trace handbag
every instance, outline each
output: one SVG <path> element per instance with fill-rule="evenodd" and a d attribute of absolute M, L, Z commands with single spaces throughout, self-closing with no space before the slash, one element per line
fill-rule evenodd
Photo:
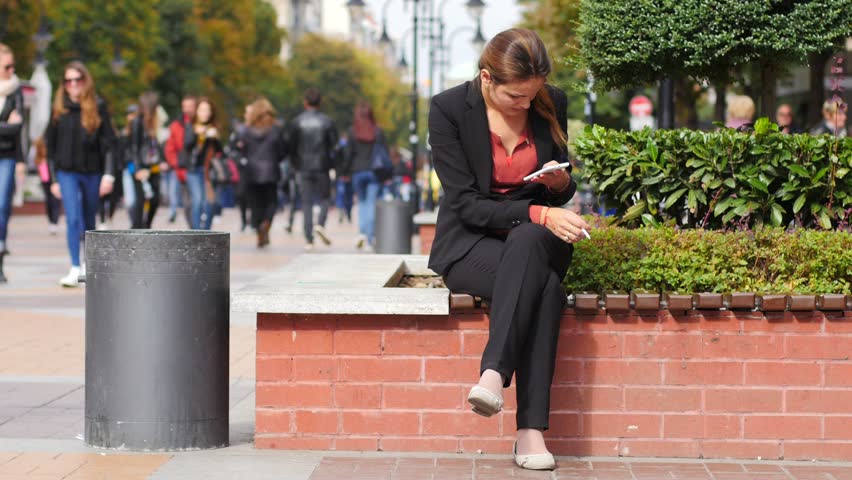
<path fill-rule="evenodd" d="M 211 158 L 208 173 L 209 181 L 214 185 L 219 185 L 231 183 L 231 173 L 225 157 L 220 154 L 216 154 Z"/>

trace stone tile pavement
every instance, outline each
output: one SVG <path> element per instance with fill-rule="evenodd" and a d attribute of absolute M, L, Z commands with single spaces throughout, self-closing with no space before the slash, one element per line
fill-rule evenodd
<path fill-rule="evenodd" d="M 64 235 L 48 236 L 45 217 L 16 215 L 11 219 L 6 272 L 11 282 L 0 287 L 0 480 L 52 479 L 193 479 L 367 480 L 378 479 L 433 480 L 523 478 L 605 480 L 700 479 L 723 480 L 749 479 L 852 480 L 852 464 L 824 463 L 699 461 L 607 458 L 561 459 L 555 472 L 527 472 L 514 467 L 508 456 L 490 456 L 337 452 L 301 452 L 255 450 L 252 445 L 254 433 L 254 317 L 240 313 L 231 315 L 230 448 L 191 452 L 143 453 L 104 451 L 88 447 L 82 442 L 84 403 L 84 288 L 62 289 L 56 282 L 68 269 Z M 238 232 L 236 212 L 228 209 L 217 229 L 232 232 L 231 288 L 235 290 L 302 253 L 303 242 L 298 225 L 292 237 L 284 233 L 280 217 L 275 220 L 270 247 L 258 252 L 252 234 Z M 355 226 L 337 223 L 337 213 L 331 212 L 328 229 L 334 243 L 330 248 L 318 245 L 314 252 L 354 253 Z M 117 212 L 114 228 L 127 228 L 126 211 Z M 183 224 L 167 224 L 163 212 L 156 221 L 156 228 L 179 228 Z"/>

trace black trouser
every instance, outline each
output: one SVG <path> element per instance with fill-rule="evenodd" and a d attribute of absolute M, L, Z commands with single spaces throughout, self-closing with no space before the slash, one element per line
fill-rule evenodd
<path fill-rule="evenodd" d="M 61 203 L 58 199 L 54 197 L 50 190 L 51 182 L 42 182 L 42 187 L 44 192 L 45 198 L 46 213 L 50 224 L 57 225 L 59 220 Z"/>
<path fill-rule="evenodd" d="M 308 243 L 313 243 L 313 205 L 317 202 L 320 206 L 320 212 L 317 221 L 319 226 L 324 227 L 326 222 L 329 205 L 330 195 L 330 178 L 328 172 L 303 172 L 299 174 L 299 182 L 301 190 L 301 205 L 303 216 L 303 221 L 305 238 Z"/>
<path fill-rule="evenodd" d="M 277 206 L 277 186 L 274 182 L 267 184 L 253 184 L 249 185 L 245 192 L 251 212 L 251 222 L 253 228 L 258 229 L 261 223 L 264 221 L 272 222 Z"/>
<path fill-rule="evenodd" d="M 446 286 L 452 291 L 480 296 L 490 300 L 490 327 L 489 338 L 482 357 L 480 373 L 487 369 L 494 369 L 503 376 L 505 388 L 509 386 L 512 375 L 516 373 L 517 389 L 517 427 L 545 430 L 549 427 L 550 392 L 555 366 L 561 314 L 566 298 L 561 282 L 571 261 L 573 246 L 562 241 L 545 227 L 529 223 L 513 228 L 505 239 L 489 236 L 480 240 L 467 255 L 453 264 L 445 275 Z"/>
<path fill-rule="evenodd" d="M 150 229 L 155 215 L 160 203 L 160 174 L 151 174 L 148 179 L 153 195 L 149 200 L 145 198 L 142 182 L 134 178 L 133 182 L 136 198 L 131 214 L 132 229 Z M 147 214 L 145 215 L 144 207 L 146 202 L 149 204 Z"/>

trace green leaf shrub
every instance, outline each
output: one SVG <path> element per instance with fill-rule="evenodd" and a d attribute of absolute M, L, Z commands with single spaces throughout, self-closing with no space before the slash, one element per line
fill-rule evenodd
<path fill-rule="evenodd" d="M 775 227 L 760 227 L 754 230 L 726 232 L 697 229 L 682 230 L 671 226 L 630 229 L 610 226 L 592 230 L 592 239 L 575 244 L 574 257 L 563 284 L 569 292 L 644 289 L 656 291 L 679 291 L 689 293 L 709 292 L 804 293 L 852 293 L 852 233 L 801 229 L 791 230 Z"/>
<path fill-rule="evenodd" d="M 615 207 L 620 221 L 629 226 L 656 225 L 672 220 L 686 227 L 720 228 L 751 227 L 758 225 L 799 225 L 811 228 L 848 230 L 852 203 L 852 138 L 835 138 L 831 136 L 791 135 L 777 133 L 777 126 L 765 119 L 755 122 L 755 133 L 742 133 L 727 129 L 709 132 L 688 130 L 649 130 L 626 132 L 595 126 L 587 127 L 573 143 L 577 156 L 584 164 L 583 174 L 599 194 L 605 195 L 607 207 Z"/>

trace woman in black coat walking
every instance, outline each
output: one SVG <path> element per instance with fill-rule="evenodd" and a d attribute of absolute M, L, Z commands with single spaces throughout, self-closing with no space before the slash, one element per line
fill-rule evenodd
<path fill-rule="evenodd" d="M 133 206 L 131 215 L 133 229 L 150 229 L 160 202 L 160 172 L 164 171 L 165 157 L 157 136 L 157 129 L 160 124 L 157 111 L 158 104 L 158 95 L 154 92 L 145 92 L 139 98 L 140 115 L 133 120 L 130 129 L 129 161 L 127 166 L 132 174 L 136 201 Z M 145 202 L 149 203 L 147 213 L 145 211 Z"/>
<path fill-rule="evenodd" d="M 105 102 L 96 96 L 94 82 L 87 68 L 82 63 L 74 61 L 68 64 L 64 70 L 64 78 L 54 97 L 52 118 L 46 133 L 48 160 L 51 179 L 51 192 L 63 202 L 67 227 L 67 241 L 71 262 L 71 268 L 68 274 L 60 280 L 60 284 L 67 287 L 78 286 L 78 276 L 84 273 L 80 259 L 80 244 L 84 231 L 95 229 L 95 220 L 100 196 L 110 193 L 114 184 L 113 151 L 115 135 Z"/>
<path fill-rule="evenodd" d="M 265 98 L 261 97 L 251 104 L 248 111 L 248 121 L 242 137 L 243 155 L 247 162 L 244 171 L 248 201 L 251 211 L 250 216 L 252 225 L 257 231 L 257 246 L 262 247 L 269 244 L 269 232 L 277 206 L 277 185 L 281 178 L 281 165 L 287 153 L 287 147 L 283 128 L 277 124 L 276 112 L 270 102 Z"/>

